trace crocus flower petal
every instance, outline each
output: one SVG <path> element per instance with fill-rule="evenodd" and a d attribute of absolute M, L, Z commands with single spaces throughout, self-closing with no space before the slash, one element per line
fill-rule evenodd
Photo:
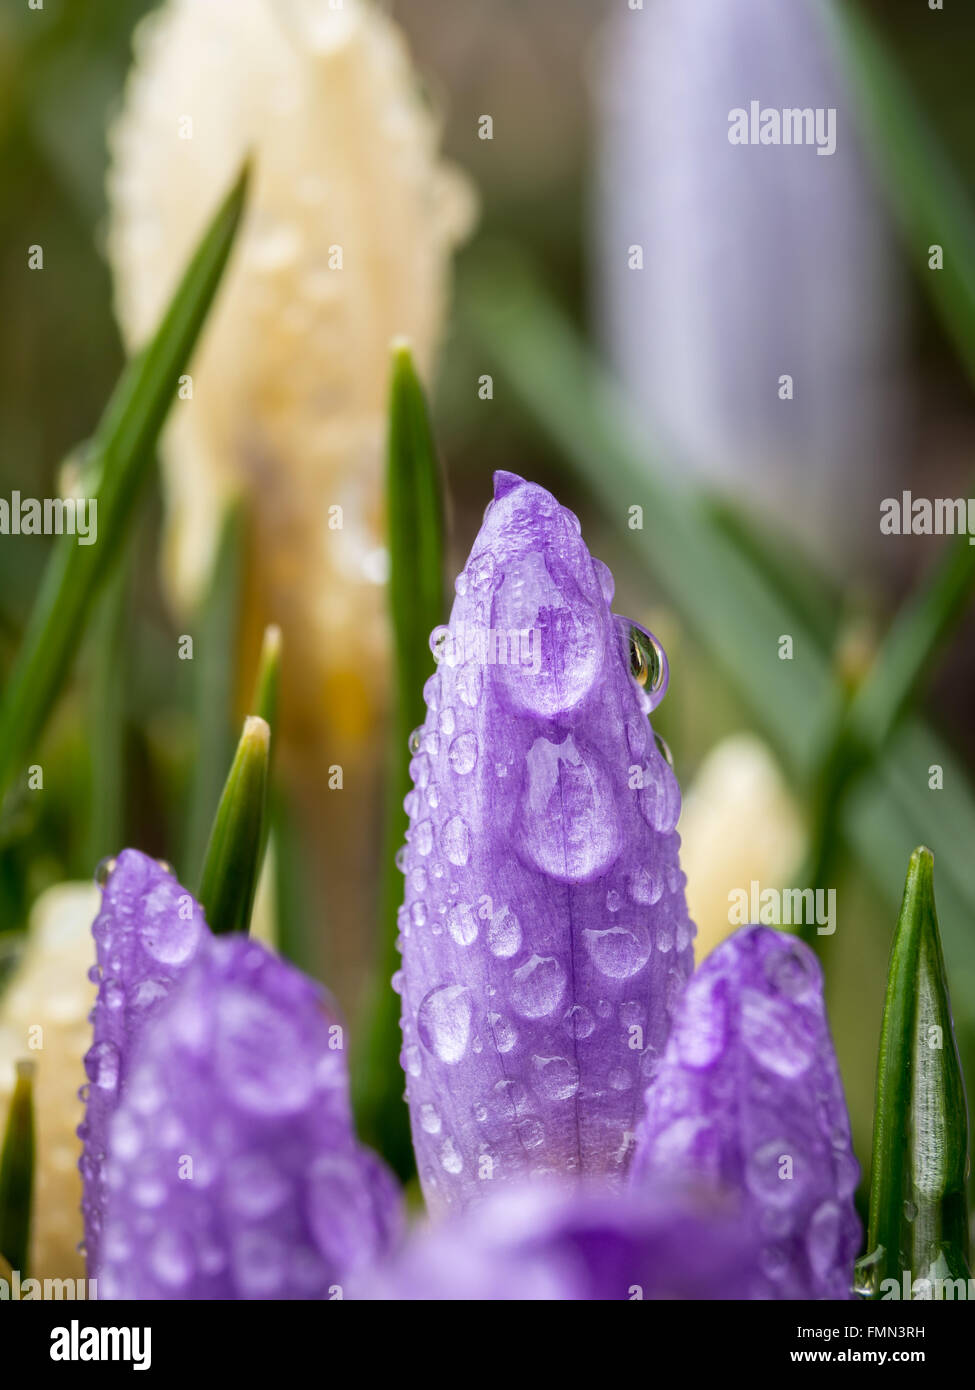
<path fill-rule="evenodd" d="M 101 910 L 92 927 L 97 955 L 98 992 L 93 1015 L 93 1042 L 83 1061 L 88 1078 L 86 1116 L 78 1131 L 85 1144 L 80 1165 L 84 1188 L 83 1213 L 89 1273 L 96 1273 L 100 1263 L 101 1229 L 105 1202 L 104 1165 L 109 1123 L 125 1090 L 135 1045 L 209 935 L 202 910 L 193 897 L 181 886 L 166 865 L 130 848 L 105 865 Z"/>
<path fill-rule="evenodd" d="M 689 984 L 676 1017 L 661 1068 L 647 1092 L 647 1113 L 638 1130 L 631 1182 L 644 1191 L 675 1174 L 741 1195 L 753 1227 L 761 1239 L 766 1298 L 843 1298 L 851 1296 L 852 1266 L 862 1231 L 851 1200 L 860 1172 L 852 1152 L 846 1104 L 823 1003 L 821 970 L 812 952 L 795 938 L 766 927 L 750 925 L 726 940 L 702 963 Z"/>
<path fill-rule="evenodd" d="M 570 1194 L 535 1184 L 510 1189 L 463 1215 L 421 1230 L 397 1257 L 367 1275 L 351 1296 L 374 1300 L 550 1300 L 725 1299 L 746 1297 L 750 1284 L 758 1278 L 757 1248 L 744 1223 L 729 1210 L 696 1208 L 682 1192 L 608 1194 L 574 1190 Z"/>
<path fill-rule="evenodd" d="M 667 1037 L 669 1012 L 692 967 L 692 934 L 678 859 L 679 787 L 649 728 L 650 698 L 631 673 L 630 625 L 610 612 L 613 578 L 582 541 L 578 520 L 543 489 L 501 472 L 467 566 L 458 579 L 450 625 L 433 636 L 439 669 L 426 685 L 426 724 L 415 733 L 401 926 L 404 1065 L 420 1177 L 430 1208 L 467 1202 L 496 1183 L 528 1174 L 621 1175 L 640 1104 L 641 1085 Z"/>
<path fill-rule="evenodd" d="M 105 1224 L 98 1277 L 100 1298 L 327 1298 L 345 1276 L 386 1249 L 398 1226 L 399 1202 L 395 1184 L 376 1158 L 358 1148 L 351 1125 L 343 1030 L 327 1010 L 324 990 L 254 941 L 235 936 L 210 940 L 142 1037 L 108 1135 Z"/>
<path fill-rule="evenodd" d="M 14 1083 L 16 1059 L 27 1056 L 35 1063 L 34 1102 L 36 1125 L 35 1189 L 32 1215 L 30 1272 L 36 1278 L 83 1278 L 84 1262 L 78 1250 L 82 1239 L 78 1161 L 80 1147 L 76 1132 L 83 1111 L 78 1092 L 85 1078 L 81 1060 L 90 1035 L 89 1016 L 95 992 L 88 973 L 95 955 L 90 930 L 98 899 L 97 889 L 91 883 L 66 883 L 49 888 L 37 900 L 31 912 L 24 953 L 3 993 L 0 1005 L 0 1126 L 5 1118 Z"/>

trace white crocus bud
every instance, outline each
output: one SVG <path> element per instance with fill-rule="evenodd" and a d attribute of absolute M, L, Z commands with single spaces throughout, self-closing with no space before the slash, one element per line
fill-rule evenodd
<path fill-rule="evenodd" d="M 209 573 L 223 502 L 241 490 L 253 503 L 247 620 L 256 641 L 266 619 L 282 624 L 289 664 L 285 716 L 320 726 L 323 709 L 359 725 L 359 683 L 385 651 L 381 498 L 382 448 L 391 338 L 407 335 L 421 370 L 428 371 L 443 328 L 452 251 L 472 224 L 473 198 L 464 178 L 439 158 L 440 132 L 399 31 L 383 12 L 360 0 L 170 0 L 136 30 L 134 67 L 110 142 L 108 251 L 115 280 L 118 317 L 128 346 L 137 348 L 151 332 L 210 213 L 248 151 L 255 161 L 247 215 L 219 298 L 172 413 L 163 446 L 167 525 L 165 578 L 178 607 L 194 603 Z"/>
<path fill-rule="evenodd" d="M 391 340 L 408 337 L 420 372 L 429 378 L 445 322 L 453 251 L 473 224 L 475 198 L 467 179 L 440 157 L 440 130 L 398 28 L 380 8 L 361 0 L 170 0 L 136 30 L 134 66 L 110 141 L 108 251 L 115 282 L 117 312 L 127 346 L 137 348 L 151 332 L 208 217 L 248 152 L 254 161 L 246 214 L 219 296 L 173 407 L 162 445 L 165 505 L 164 580 L 177 613 L 189 612 L 206 585 L 226 500 L 243 493 L 248 519 L 239 688 L 248 689 L 266 622 L 283 629 L 285 660 L 278 750 L 296 798 L 296 811 L 316 838 L 312 857 L 335 929 L 322 929 L 339 954 L 360 952 L 364 934 L 343 924 L 371 920 L 375 873 L 372 795 L 384 739 L 375 732 L 389 689 L 383 501 L 384 443 Z M 333 958 L 324 964 L 341 997 L 360 962 Z"/>
<path fill-rule="evenodd" d="M 77 1092 L 87 1082 L 82 1060 L 92 1040 L 88 1015 L 94 1003 L 95 987 L 87 975 L 96 958 L 90 929 L 99 907 L 99 892 L 94 884 L 68 883 L 47 889 L 37 900 L 32 911 L 24 951 L 13 976 L 0 997 L 0 1131 L 4 1125 L 14 1086 L 17 1060 L 29 1059 L 35 1063 L 34 1098 L 36 1137 L 30 1275 L 36 1278 L 73 1279 L 84 1277 L 84 1260 L 77 1247 L 82 1240 L 81 1181 L 77 1166 L 82 1150 L 76 1131 L 84 1112 Z"/>
<path fill-rule="evenodd" d="M 688 909 L 698 928 L 696 955 L 699 962 L 740 923 L 731 910 L 746 894 L 751 901 L 753 884 L 759 885 L 757 891 L 787 887 L 800 864 L 805 845 L 805 834 L 799 809 L 768 746 L 756 736 L 740 733 L 720 741 L 705 758 L 685 794 L 680 824 L 682 864 L 687 875 Z"/>

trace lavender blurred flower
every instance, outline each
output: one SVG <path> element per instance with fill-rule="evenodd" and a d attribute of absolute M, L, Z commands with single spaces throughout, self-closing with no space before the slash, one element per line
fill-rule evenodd
<path fill-rule="evenodd" d="M 101 909 L 92 926 L 98 961 L 91 974 L 99 981 L 93 1016 L 93 1042 L 83 1061 L 89 1082 L 84 1092 L 87 1113 L 78 1133 L 85 1144 L 80 1165 L 84 1189 L 83 1210 L 88 1271 L 98 1274 L 101 1262 L 102 1227 L 107 1197 L 105 1162 L 110 1124 L 125 1090 L 135 1050 L 143 1034 L 209 934 L 199 903 L 181 886 L 166 865 L 130 848 L 100 867 L 99 877 L 103 884 Z"/>
<path fill-rule="evenodd" d="M 875 511 L 878 487 L 896 464 L 908 397 L 899 367 L 904 315 L 889 232 L 860 147 L 855 102 L 828 42 L 828 0 L 647 0 L 641 11 L 621 6 L 607 36 L 600 81 L 602 127 L 598 216 L 600 293 L 610 354 L 644 421 L 672 458 L 738 499 L 746 498 L 826 562 L 865 560 L 864 538 L 879 535 Z M 763 108 L 835 111 L 835 153 L 821 157 L 811 145 L 730 144 L 729 114 L 754 102 Z M 793 399 L 780 398 L 780 377 L 792 377 Z"/>
<path fill-rule="evenodd" d="M 465 1204 L 495 1185 L 528 1175 L 622 1176 L 645 1080 L 667 1037 L 670 1012 L 693 965 L 692 935 L 678 859 L 679 787 L 646 717 L 666 687 L 666 659 L 649 636 L 611 613 L 613 578 L 582 541 L 578 520 L 543 489 L 508 473 L 497 473 L 494 497 L 457 587 L 450 625 L 432 636 L 439 668 L 426 685 L 427 719 L 414 736 L 404 903 L 401 913 L 403 1061 L 420 1177 L 430 1210 Z"/>
<path fill-rule="evenodd" d="M 766 927 L 750 926 L 740 930 L 715 949 L 693 976 L 677 1012 L 662 1065 L 646 1094 L 647 1111 L 638 1131 L 630 1184 L 647 1192 L 674 1174 L 738 1196 L 761 1247 L 764 1284 L 752 1296 L 843 1299 L 851 1296 L 852 1267 L 862 1232 L 851 1200 L 860 1172 L 852 1152 L 846 1104 L 823 1003 L 821 970 L 811 950 L 794 938 Z"/>
<path fill-rule="evenodd" d="M 664 1188 L 651 1196 L 576 1190 L 568 1194 L 534 1184 L 510 1189 L 465 1215 L 422 1231 L 392 1260 L 353 1287 L 352 1296 L 375 1300 L 476 1300 L 480 1301 L 693 1299 L 704 1300 L 743 1298 L 758 1275 L 755 1243 L 744 1224 L 721 1208 L 706 1210 L 691 1205 L 686 1195 Z"/>
<path fill-rule="evenodd" d="M 108 1131 L 102 1258 L 97 1273 L 100 1298 L 273 1299 L 341 1297 L 341 1280 L 386 1250 L 399 1226 L 399 1196 L 393 1180 L 376 1157 L 358 1147 L 351 1125 L 343 1030 L 326 1009 L 323 990 L 256 942 L 237 936 L 207 939 L 192 968 L 136 1046 L 126 1087 Z"/>

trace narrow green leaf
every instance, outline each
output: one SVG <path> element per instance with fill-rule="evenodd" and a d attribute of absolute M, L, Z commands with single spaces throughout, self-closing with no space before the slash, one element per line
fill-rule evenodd
<path fill-rule="evenodd" d="M 225 268 L 244 205 L 248 172 L 246 166 L 209 225 L 151 342 L 125 369 L 91 443 L 84 490 L 97 504 L 97 543 L 80 546 L 75 536 L 65 535 L 56 543 L 14 667 L 0 703 L 0 798 L 18 771 L 36 760 L 36 743 L 82 637 L 95 594 L 112 565 L 153 462 L 154 446 L 176 392 L 178 379 L 190 357 Z"/>
<path fill-rule="evenodd" d="M 921 846 L 912 854 L 890 961 L 878 1064 L 867 1255 L 858 1265 L 857 1289 L 871 1298 L 882 1297 L 884 1280 L 893 1279 L 901 1292 L 905 1272 L 911 1288 L 915 1280 L 969 1279 L 969 1238 L 966 1187 L 969 1167 L 967 1102 L 955 1035 L 935 905 L 932 853 Z"/>
<path fill-rule="evenodd" d="M 376 987 L 367 1016 L 361 1060 L 354 1079 L 354 1096 L 360 1135 L 380 1151 L 405 1182 L 415 1169 L 403 1091 L 399 1000 L 389 983 L 399 964 L 396 915 L 403 899 L 403 882 L 393 857 L 403 843 L 408 822 L 402 803 L 410 789 L 408 740 L 411 732 L 425 720 L 423 686 L 433 667 L 429 643 L 430 632 L 445 620 L 445 516 L 443 482 L 425 396 L 406 343 L 394 344 L 389 405 L 387 496 L 390 567 L 389 596 L 393 628 L 395 701 L 387 790 L 381 895 L 380 948 Z"/>
<path fill-rule="evenodd" d="M 273 823 L 278 824 L 277 801 L 272 779 L 277 738 L 277 715 L 280 687 L 282 640 L 281 629 L 276 625 L 268 625 L 264 631 L 253 693 L 250 706 L 251 712 L 264 720 L 272 731 L 268 767 L 268 811 L 264 818 L 264 827 L 258 863 L 263 867 L 265 854 Z"/>
<path fill-rule="evenodd" d="M 264 631 L 253 693 L 250 706 L 250 712 L 264 719 L 274 732 L 276 724 L 280 684 L 282 641 L 281 629 L 276 625 L 268 625 Z"/>
<path fill-rule="evenodd" d="M 864 114 L 889 197 L 924 286 L 973 379 L 975 375 L 975 211 L 963 183 L 944 152 L 943 144 L 859 2 L 831 6 L 837 48 L 849 71 L 852 87 Z M 933 270 L 928 266 L 929 248 L 936 244 L 944 249 L 943 269 Z"/>
<path fill-rule="evenodd" d="M 246 518 L 243 501 L 236 499 L 230 502 L 223 515 L 212 571 L 194 625 L 194 724 L 196 744 L 188 811 L 184 824 L 181 859 L 190 880 L 199 877 L 207 837 L 235 748 L 235 727 L 234 708 Z"/>
<path fill-rule="evenodd" d="M 124 759 L 127 652 L 124 629 L 128 588 L 128 554 L 121 559 L 97 600 L 92 619 L 91 664 L 87 695 L 87 724 L 90 753 L 90 809 L 85 852 L 86 863 L 90 866 L 116 851 L 124 841 Z"/>
<path fill-rule="evenodd" d="M 256 716 L 248 715 L 215 817 L 205 856 L 198 896 L 211 930 L 216 934 L 248 930 L 263 855 L 271 733 L 266 721 Z"/>
<path fill-rule="evenodd" d="M 18 1269 L 24 1278 L 28 1273 L 35 1148 L 33 1089 L 34 1064 L 28 1061 L 18 1061 L 16 1081 L 10 1104 L 3 1144 L 0 1154 L 0 1252 L 14 1271 Z"/>

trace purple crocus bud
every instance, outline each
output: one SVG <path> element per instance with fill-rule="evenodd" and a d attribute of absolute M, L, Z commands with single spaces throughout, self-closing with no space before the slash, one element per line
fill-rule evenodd
<path fill-rule="evenodd" d="M 567 1194 L 539 1184 L 515 1186 L 457 1218 L 435 1224 L 417 1233 L 394 1259 L 370 1272 L 350 1295 L 372 1300 L 462 1300 L 495 1301 L 554 1300 L 741 1299 L 758 1278 L 757 1247 L 745 1224 L 728 1210 L 695 1208 L 681 1191 L 650 1194 L 593 1192 L 577 1188 Z"/>
<path fill-rule="evenodd" d="M 102 885 L 102 906 L 92 928 L 98 962 L 91 975 L 100 982 L 93 1015 L 93 1044 L 83 1060 L 89 1082 L 82 1094 L 86 1102 L 86 1116 L 78 1132 L 85 1144 L 79 1165 L 84 1183 L 83 1212 L 88 1269 L 96 1272 L 100 1262 L 102 1216 L 105 1204 L 104 1163 L 109 1123 L 124 1090 L 135 1045 L 209 934 L 200 905 L 178 882 L 167 866 L 134 849 L 126 849 L 114 861 L 106 861 L 98 874 Z"/>
<path fill-rule="evenodd" d="M 401 913 L 403 1061 L 420 1177 L 430 1209 L 462 1204 L 522 1175 L 621 1175 L 647 1075 L 667 1036 L 670 1009 L 692 968 L 692 935 L 678 858 L 679 787 L 646 717 L 667 683 L 665 658 L 651 637 L 610 611 L 614 583 L 607 567 L 589 554 L 576 518 L 543 489 L 509 473 L 497 473 L 494 496 L 466 567 L 458 578 L 450 624 L 431 637 L 439 668 L 426 685 L 427 721 L 413 736 L 405 901 Z"/>
<path fill-rule="evenodd" d="M 678 1010 L 662 1065 L 646 1095 L 647 1113 L 639 1129 L 630 1183 L 638 1190 L 650 1190 L 675 1174 L 741 1196 L 746 1215 L 760 1240 L 764 1287 L 757 1295 L 774 1298 L 850 1298 L 852 1270 L 862 1231 L 851 1200 L 860 1172 L 852 1152 L 846 1104 L 823 1002 L 821 970 L 812 952 L 796 938 L 759 925 L 740 929 L 715 949 L 694 974 Z"/>
<path fill-rule="evenodd" d="M 185 1299 L 323 1298 L 341 1296 L 341 1280 L 385 1251 L 398 1227 L 399 1201 L 394 1182 L 376 1157 L 359 1149 L 352 1128 L 343 1030 L 328 1010 L 322 989 L 260 944 L 237 935 L 211 939 L 140 1040 L 108 1135 L 102 1256 L 97 1272 L 100 1298 Z"/>

